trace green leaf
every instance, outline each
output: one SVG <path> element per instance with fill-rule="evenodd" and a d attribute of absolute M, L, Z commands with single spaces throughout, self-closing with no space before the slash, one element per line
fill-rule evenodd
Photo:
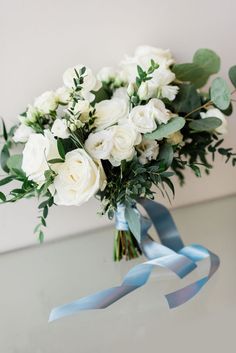
<path fill-rule="evenodd" d="M 40 230 L 38 238 L 40 243 L 43 243 L 44 239 L 44 234 L 42 230 Z"/>
<path fill-rule="evenodd" d="M 209 49 L 203 48 L 202 49 L 198 49 L 194 55 L 193 59 L 193 63 L 197 64 L 200 67 L 209 75 L 211 75 L 219 72 L 220 68 L 220 57 L 213 51 Z"/>
<path fill-rule="evenodd" d="M 21 168 L 22 164 L 22 160 L 23 156 L 21 155 L 14 155 L 10 156 L 7 162 L 7 167 L 8 165 L 9 170 L 13 171 L 14 170 L 22 171 Z"/>
<path fill-rule="evenodd" d="M 13 177 L 11 176 L 9 176 L 1 180 L 0 181 L 0 186 L 2 186 L 9 183 L 13 180 Z"/>
<path fill-rule="evenodd" d="M 167 137 L 175 132 L 176 132 L 182 129 L 185 124 L 185 119 L 181 117 L 176 117 L 172 119 L 166 124 L 161 124 L 154 132 L 145 134 L 145 138 L 153 140 L 155 139 L 159 140 L 165 137 Z"/>
<path fill-rule="evenodd" d="M 128 223 L 129 228 L 132 233 L 138 242 L 139 243 L 140 243 L 141 237 L 141 228 L 140 219 L 140 215 L 137 209 L 133 208 L 134 207 L 127 206 L 125 209 L 125 217 Z"/>
<path fill-rule="evenodd" d="M 7 146 L 5 144 L 2 149 L 0 158 L 1 160 L 1 166 L 3 170 L 7 173 L 9 172 L 9 169 L 7 165 L 8 160 L 10 156 L 10 154 Z"/>
<path fill-rule="evenodd" d="M 186 114 L 191 112 L 201 106 L 201 100 L 199 95 L 195 87 L 191 84 L 181 84 L 180 87 L 178 94 L 176 98 L 172 103 L 172 106 L 177 113 L 184 113 Z M 191 115 L 193 116 L 199 114 L 197 113 L 193 114 Z"/>
<path fill-rule="evenodd" d="M 2 119 L 3 134 L 3 136 L 6 142 L 8 139 L 8 135 L 4 120 Z"/>
<path fill-rule="evenodd" d="M 57 142 L 57 146 L 59 154 L 64 161 L 65 158 L 65 150 L 62 142 L 61 139 L 58 138 Z"/>
<path fill-rule="evenodd" d="M 229 77 L 234 87 L 236 88 L 236 65 L 232 67 L 229 69 Z"/>
<path fill-rule="evenodd" d="M 52 159 L 47 162 L 51 164 L 64 163 L 64 159 L 56 158 L 54 159 Z"/>
<path fill-rule="evenodd" d="M 201 77 L 205 76 L 205 71 L 198 65 L 194 63 L 186 63 L 182 64 L 177 64 L 173 66 L 172 70 L 175 74 L 177 79 L 181 81 L 188 81 L 193 83 L 199 80 L 199 77 Z"/>
<path fill-rule="evenodd" d="M 196 165 L 190 164 L 189 167 L 193 170 L 194 174 L 198 177 L 201 177 L 201 173 L 200 168 Z"/>
<path fill-rule="evenodd" d="M 4 193 L 0 192 L 0 198 L 4 203 L 6 200 L 6 195 L 5 197 Z"/>
<path fill-rule="evenodd" d="M 231 99 L 231 94 L 228 86 L 226 82 L 222 78 L 218 77 L 219 78 L 214 79 L 211 86 L 210 91 L 210 93 L 211 99 L 216 106 L 220 109 L 225 110 L 229 107 Z"/>
<path fill-rule="evenodd" d="M 222 124 L 222 122 L 219 118 L 211 117 L 210 117 L 202 119 L 194 120 L 189 123 L 189 127 L 193 130 L 198 132 L 205 131 L 212 131 L 214 130 Z"/>
<path fill-rule="evenodd" d="M 165 144 L 161 146 L 160 151 L 158 157 L 158 159 L 163 161 L 165 164 L 166 168 L 168 168 L 172 163 L 174 155 L 173 147 L 170 144 L 166 143 Z"/>

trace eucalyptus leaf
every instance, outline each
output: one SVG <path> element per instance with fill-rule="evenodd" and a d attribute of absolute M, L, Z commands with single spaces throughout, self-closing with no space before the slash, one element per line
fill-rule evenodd
<path fill-rule="evenodd" d="M 229 73 L 229 77 L 234 87 L 236 88 L 236 65 L 234 65 L 234 66 L 230 68 Z"/>
<path fill-rule="evenodd" d="M 168 168 L 172 163 L 174 155 L 174 153 L 172 145 L 165 143 L 165 144 L 161 146 L 160 151 L 158 157 L 158 159 L 163 161 L 165 164 L 166 168 Z"/>
<path fill-rule="evenodd" d="M 207 131 L 212 131 L 214 130 L 222 124 L 222 122 L 219 118 L 211 117 L 207 117 L 209 118 L 200 119 L 191 121 L 189 124 L 190 129 L 191 129 L 198 132 Z"/>
<path fill-rule="evenodd" d="M 185 124 L 185 119 L 181 117 L 174 117 L 176 118 L 172 118 L 167 124 L 163 124 L 158 127 L 154 132 L 145 134 L 145 138 L 152 140 L 159 140 L 163 138 L 167 137 L 172 134 L 182 129 Z"/>
<path fill-rule="evenodd" d="M 199 77 L 205 76 L 205 72 L 198 64 L 192 63 L 185 63 L 183 64 L 177 64 L 173 66 L 172 70 L 175 74 L 177 79 L 181 81 L 186 81 L 193 82 L 193 83 L 198 80 L 199 80 Z"/>
<path fill-rule="evenodd" d="M 181 84 L 180 87 L 178 94 L 176 98 L 172 103 L 172 106 L 174 110 L 178 113 L 184 113 L 186 114 L 191 112 L 201 106 L 201 99 L 194 85 L 190 84 Z M 192 116 L 194 116 L 198 114 L 199 113 L 193 113 Z"/>
<path fill-rule="evenodd" d="M 139 243 L 140 243 L 141 237 L 141 230 L 140 215 L 137 209 L 130 206 L 127 206 L 125 209 L 125 217 L 128 223 L 129 228 L 132 233 L 138 242 Z"/>
<path fill-rule="evenodd" d="M 219 72 L 220 68 L 220 57 L 213 51 L 209 49 L 203 48 L 202 49 L 198 49 L 195 53 L 193 59 L 193 63 L 198 65 L 209 75 L 211 75 Z"/>
<path fill-rule="evenodd" d="M 211 86 L 210 91 L 210 93 L 211 99 L 216 106 L 220 109 L 225 110 L 229 107 L 231 100 L 231 94 L 228 86 L 226 82 L 226 81 L 219 77 L 215 79 L 214 79 Z"/>

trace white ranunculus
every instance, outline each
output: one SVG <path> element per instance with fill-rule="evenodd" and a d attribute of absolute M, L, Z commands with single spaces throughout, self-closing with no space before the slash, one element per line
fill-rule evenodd
<path fill-rule="evenodd" d="M 142 141 L 136 148 L 140 155 L 138 157 L 141 164 L 145 164 L 154 159 L 156 159 L 159 153 L 159 147 L 158 143 L 154 140 L 150 140 L 144 139 Z"/>
<path fill-rule="evenodd" d="M 135 128 L 139 133 L 149 133 L 153 131 L 157 128 L 156 122 L 149 105 L 147 104 L 145 105 L 141 105 L 134 107 L 131 111 L 129 115 L 129 120 Z"/>
<path fill-rule="evenodd" d="M 52 111 L 56 110 L 56 109 L 58 105 L 56 97 L 56 94 L 52 91 L 47 91 L 35 99 L 34 106 L 37 108 L 40 113 L 44 114 L 48 114 Z"/>
<path fill-rule="evenodd" d="M 181 132 L 179 131 L 176 132 L 172 134 L 167 137 L 167 142 L 170 144 L 175 145 L 179 144 L 183 142 L 183 136 Z"/>
<path fill-rule="evenodd" d="M 137 65 L 141 66 L 146 72 L 149 67 L 152 59 L 162 67 L 168 68 L 174 61 L 171 53 L 169 50 L 165 50 L 148 46 L 139 46 L 135 51 L 135 53 L 133 57 L 126 56 L 124 60 L 121 63 L 121 74 L 124 80 L 130 82 L 135 82 L 137 74 Z"/>
<path fill-rule="evenodd" d="M 167 124 L 171 117 L 170 111 L 167 110 L 164 104 L 160 99 L 154 98 L 152 99 L 151 99 L 147 105 L 151 112 L 151 116 L 159 123 L 157 124 Z"/>
<path fill-rule="evenodd" d="M 57 118 L 54 122 L 52 126 L 51 131 L 52 132 L 54 136 L 64 139 L 68 138 L 70 134 L 68 129 L 67 122 L 65 119 L 61 119 Z"/>
<path fill-rule="evenodd" d="M 96 109 L 95 113 L 96 119 L 95 117 L 94 125 L 97 129 L 98 130 L 102 130 L 119 122 L 120 121 L 122 121 L 128 117 L 129 107 L 128 100 L 126 99 L 114 97 L 109 100 L 104 100 L 100 102 L 95 105 L 95 109 Z"/>
<path fill-rule="evenodd" d="M 84 76 L 84 81 L 82 85 L 82 89 L 80 90 L 80 94 L 82 98 L 86 100 L 93 101 L 95 97 L 93 93 L 90 92 L 92 91 L 96 91 L 100 89 L 102 85 L 100 81 L 93 75 L 92 70 L 86 67 L 86 70 Z M 75 88 L 74 79 L 77 79 L 77 76 L 75 70 L 79 71 L 85 65 L 77 65 L 77 66 L 70 68 L 67 69 L 63 75 L 63 81 L 65 86 L 69 88 Z"/>
<path fill-rule="evenodd" d="M 206 118 L 213 117 L 220 119 L 222 122 L 222 124 L 214 130 L 218 133 L 221 134 L 226 134 L 227 132 L 227 121 L 225 116 L 219 109 L 215 108 L 209 108 L 205 114 L 205 112 L 201 112 L 200 114 L 202 119 Z"/>
<path fill-rule="evenodd" d="M 65 158 L 65 162 L 59 165 L 57 171 L 57 175 L 54 180 L 54 185 L 56 192 L 54 198 L 55 203 L 59 205 L 72 206 L 70 205 L 78 206 L 88 201 L 92 196 L 96 194 L 99 189 L 104 182 L 104 172 L 101 165 L 94 162 L 92 158 L 89 156 L 85 150 L 79 148 L 67 153 Z"/>
<path fill-rule="evenodd" d="M 112 127 L 109 128 L 108 131 L 111 131 L 113 135 L 112 139 L 113 143 L 109 159 L 112 165 L 117 166 L 119 166 L 122 160 L 126 160 L 128 161 L 132 159 L 135 153 L 135 148 L 133 147 L 141 142 L 141 136 L 134 128 L 131 124 L 125 124 L 123 125 L 116 125 Z"/>
<path fill-rule="evenodd" d="M 109 81 L 115 80 L 115 79 L 117 75 L 117 74 L 116 70 L 112 67 L 104 67 L 98 72 L 97 77 L 100 81 L 107 82 L 111 82 Z"/>
<path fill-rule="evenodd" d="M 111 131 L 107 130 L 102 130 L 94 133 L 90 133 L 87 140 L 85 142 L 85 148 L 90 155 L 95 159 L 99 160 L 104 159 L 109 159 L 111 151 L 113 144 L 112 140 L 113 138 L 113 134 Z"/>
<path fill-rule="evenodd" d="M 45 181 L 45 177 L 44 175 L 45 171 L 49 169 L 47 161 L 56 158 L 60 158 L 57 147 L 57 142 L 51 132 L 45 129 L 44 134 L 34 133 L 30 135 L 28 140 L 23 151 L 23 155 L 22 168 L 25 173 L 29 179 L 34 181 L 39 184 Z M 56 165 L 51 165 L 52 168 L 56 167 Z"/>
<path fill-rule="evenodd" d="M 63 87 L 58 88 L 55 93 L 56 95 L 56 100 L 57 102 L 62 104 L 66 104 L 70 101 L 71 93 L 71 89 L 67 88 L 69 87 L 61 86 Z"/>
<path fill-rule="evenodd" d="M 29 137 L 33 132 L 34 134 L 34 130 L 30 127 L 22 123 L 21 123 L 15 131 L 14 134 L 13 138 L 14 142 L 18 143 L 18 142 L 22 143 L 26 143 L 28 141 Z"/>

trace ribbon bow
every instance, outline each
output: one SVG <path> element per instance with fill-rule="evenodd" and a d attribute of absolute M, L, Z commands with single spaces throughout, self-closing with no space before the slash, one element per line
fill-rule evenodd
<path fill-rule="evenodd" d="M 156 202 L 142 198 L 138 201 L 147 213 L 150 219 L 140 216 L 141 228 L 141 235 L 140 246 L 148 261 L 144 262 L 133 267 L 124 278 L 121 285 L 107 289 L 53 309 L 50 314 L 49 322 L 77 313 L 83 310 L 102 309 L 107 307 L 133 291 L 146 284 L 151 274 L 152 270 L 156 267 L 164 267 L 175 273 L 180 278 L 184 278 L 197 267 L 197 263 L 207 258 L 210 260 L 210 267 L 208 275 L 176 291 L 166 294 L 165 297 L 171 309 L 183 304 L 195 296 L 208 281 L 218 269 L 220 263 L 219 257 L 201 245 L 193 244 L 185 247 L 171 215 L 167 208 Z M 148 228 L 153 224 L 159 236 L 161 244 L 154 241 L 148 234 Z"/>

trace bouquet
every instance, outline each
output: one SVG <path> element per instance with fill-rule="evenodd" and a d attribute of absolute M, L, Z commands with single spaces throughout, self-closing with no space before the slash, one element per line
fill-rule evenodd
<path fill-rule="evenodd" d="M 200 49 L 194 54 L 192 62 L 180 64 L 176 63 L 170 51 L 146 46 L 136 48 L 134 56 L 126 56 L 116 68 L 104 67 L 96 75 L 86 66 L 80 65 L 67 69 L 63 76 L 63 86 L 53 91 L 47 91 L 40 96 L 18 116 L 18 123 L 8 130 L 3 120 L 1 166 L 6 175 L 0 181 L 0 186 L 13 182 L 17 182 L 9 193 L 0 192 L 1 203 L 15 202 L 23 198 L 39 197 L 39 222 L 34 231 L 41 243 L 44 238 L 44 230 L 49 209 L 54 205 L 80 206 L 95 195 L 101 202 L 101 214 L 108 214 L 109 220 L 116 216 L 116 231 L 114 245 L 114 260 L 118 261 L 124 258 L 128 260 L 139 256 L 142 252 L 139 242 L 140 232 L 136 203 L 140 198 L 153 199 L 157 191 L 169 198 L 174 194 L 173 175 L 177 175 L 181 184 L 184 184 L 184 170 L 190 167 L 197 177 L 201 176 L 202 169 L 208 175 L 212 167 L 209 157 L 214 161 L 215 153 L 219 154 L 236 166 L 236 155 L 231 148 L 221 147 L 227 130 L 227 117 L 232 114 L 232 96 L 236 90 L 236 65 L 229 70 L 229 76 L 234 88 L 230 88 L 223 78 L 217 77 L 210 82 L 210 89 L 202 90 L 211 76 L 217 74 L 220 68 L 220 57 L 210 49 Z"/>

